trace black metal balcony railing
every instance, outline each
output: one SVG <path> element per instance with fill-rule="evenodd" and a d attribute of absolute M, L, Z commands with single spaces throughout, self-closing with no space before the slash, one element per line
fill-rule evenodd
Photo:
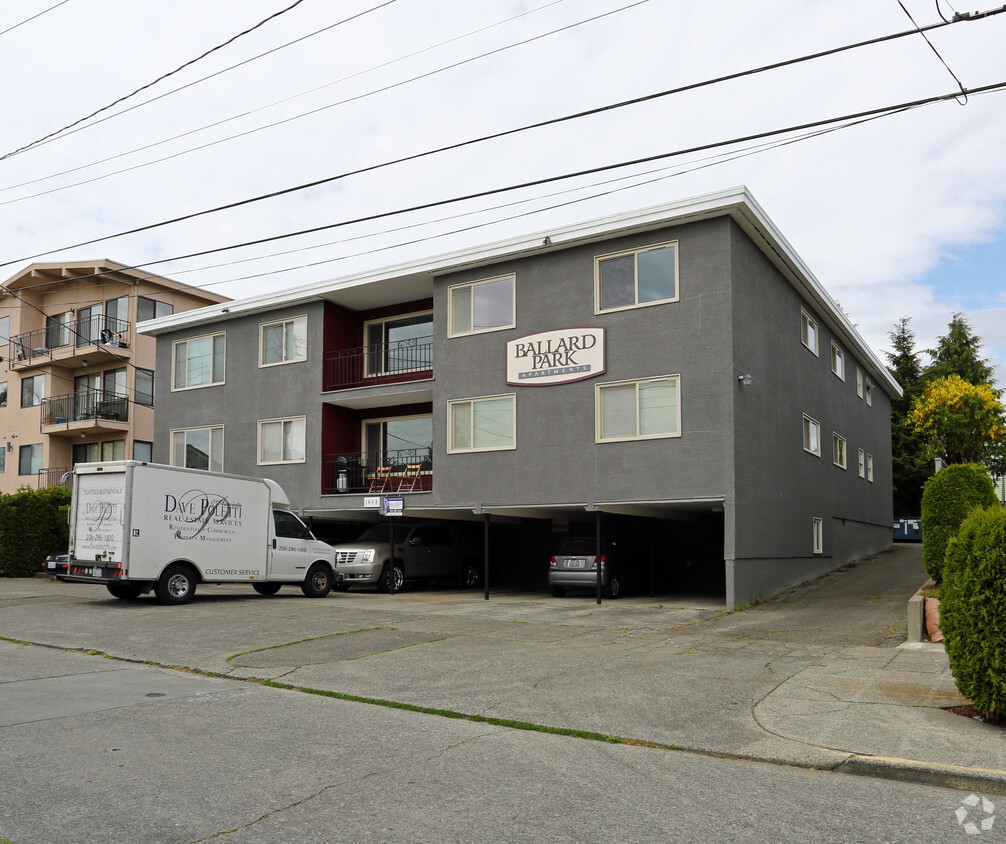
<path fill-rule="evenodd" d="M 72 475 L 72 467 L 52 467 L 39 470 L 38 475 L 38 488 L 41 489 L 53 486 L 69 487 Z"/>
<path fill-rule="evenodd" d="M 340 350 L 326 354 L 324 362 L 324 389 L 328 390 L 412 380 L 418 375 L 433 370 L 433 344 L 431 336 Z"/>
<path fill-rule="evenodd" d="M 19 363 L 30 363 L 37 357 L 51 358 L 54 352 L 101 344 L 128 349 L 128 337 L 131 325 L 128 321 L 100 315 L 73 320 L 66 325 L 51 323 L 44 328 L 11 337 L 9 341 L 9 358 L 15 365 Z"/>
<path fill-rule="evenodd" d="M 128 421 L 130 401 L 127 396 L 108 391 L 93 389 L 88 389 L 69 394 L 47 398 L 42 400 L 41 421 L 42 426 L 68 423 L 76 421 L 97 420 Z"/>
<path fill-rule="evenodd" d="M 432 448 L 417 448 L 378 452 L 366 452 L 344 453 L 335 459 L 323 461 L 322 494 L 382 492 L 410 492 L 429 491 L 432 487 Z"/>

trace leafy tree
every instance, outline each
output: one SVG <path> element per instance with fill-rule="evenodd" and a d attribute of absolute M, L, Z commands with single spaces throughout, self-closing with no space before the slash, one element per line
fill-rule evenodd
<path fill-rule="evenodd" d="M 931 457 L 941 457 L 949 464 L 982 462 L 992 454 L 998 441 L 1006 435 L 1003 407 L 996 391 L 988 384 L 974 385 L 956 374 L 930 381 L 925 387 L 922 394 L 914 400 L 906 418 L 907 424 L 916 430 L 927 444 Z"/>
<path fill-rule="evenodd" d="M 942 582 L 948 546 L 971 511 L 977 507 L 990 507 L 997 503 L 992 480 L 980 464 L 958 464 L 945 467 L 926 482 L 922 503 L 921 517 L 924 542 L 922 552 L 922 560 L 928 575 L 937 583 Z"/>
<path fill-rule="evenodd" d="M 933 360 L 926 372 L 927 376 L 934 378 L 956 375 L 972 385 L 992 384 L 994 372 L 989 360 L 981 358 L 979 354 L 982 347 L 982 341 L 974 332 L 973 328 L 961 312 L 954 314 L 948 326 L 947 334 L 938 339 L 936 349 L 926 350 Z"/>
<path fill-rule="evenodd" d="M 895 515 L 918 515 L 921 511 L 922 490 L 927 478 L 933 474 L 934 469 L 927 445 L 919 432 L 907 424 L 906 417 L 914 400 L 922 391 L 924 384 L 924 368 L 915 346 L 915 335 L 910 326 L 911 317 L 903 316 L 888 335 L 894 351 L 886 353 L 889 370 L 902 388 L 904 396 L 892 399 L 892 439 L 894 510 Z"/>

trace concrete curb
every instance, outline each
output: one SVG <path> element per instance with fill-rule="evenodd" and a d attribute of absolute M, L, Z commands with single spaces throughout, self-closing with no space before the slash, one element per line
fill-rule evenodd
<path fill-rule="evenodd" d="M 971 790 L 989 794 L 1006 795 L 1006 771 L 975 768 L 891 757 L 867 756 L 855 754 L 833 770 L 855 775 L 934 785 L 964 790 Z"/>

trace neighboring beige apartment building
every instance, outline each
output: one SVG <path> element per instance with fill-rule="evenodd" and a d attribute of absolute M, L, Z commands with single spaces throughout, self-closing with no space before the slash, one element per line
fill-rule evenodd
<path fill-rule="evenodd" d="M 75 463 L 120 459 L 150 459 L 154 434 L 155 338 L 137 334 L 137 322 L 227 301 L 226 297 L 106 260 L 31 264 L 0 285 L 0 493 L 12 493 L 22 486 L 41 487 L 61 483 Z"/>

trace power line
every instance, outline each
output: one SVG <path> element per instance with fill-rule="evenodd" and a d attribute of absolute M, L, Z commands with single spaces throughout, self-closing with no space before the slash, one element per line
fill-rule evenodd
<path fill-rule="evenodd" d="M 67 3 L 70 0 L 61 0 L 61 1 L 16 24 L 13 25 L 4 30 L 0 31 L 0 37 L 18 28 Z"/>
<path fill-rule="evenodd" d="M 295 0 L 292 4 L 270 15 L 244 31 L 238 33 L 220 44 L 185 62 L 178 67 L 141 86 L 130 93 L 122 96 L 112 102 L 69 124 L 19 148 L 0 156 L 0 161 L 25 151 L 78 125 L 108 110 L 209 56 L 293 9 L 300 5 L 305 0 Z M 382 5 L 388 5 L 396 0 L 388 0 Z"/>
<path fill-rule="evenodd" d="M 964 86 L 925 33 L 919 27 L 914 18 L 901 0 L 897 0 L 899 5 L 908 17 L 923 38 L 951 76 L 957 83 L 965 97 L 963 101 L 957 100 L 963 107 L 967 102 L 967 97 L 964 93 Z M 937 10 L 939 13 L 938 0 L 937 1 Z"/>
<path fill-rule="evenodd" d="M 429 202 L 390 212 L 383 212 L 333 224 L 318 226 L 291 233 L 258 239 L 233 246 L 193 253 L 180 257 L 185 258 L 257 244 L 436 207 L 502 193 L 678 156 L 771 137 L 876 115 L 891 113 L 956 98 L 958 93 L 935 96 L 846 115 L 738 137 L 731 140 L 713 142 L 679 150 L 647 156 L 614 164 L 602 165 L 557 176 L 549 176 L 504 187 L 484 190 L 448 199 Z M 50 253 L 64 251 L 142 232 L 302 191 L 396 164 L 411 161 L 545 125 L 550 125 L 579 115 L 545 121 L 535 124 L 453 144 L 298 185 L 162 221 L 145 225 L 0 263 L 0 267 L 29 261 Z M 1006 81 L 973 89 L 965 89 L 965 94 L 977 94 L 999 90 L 1006 87 Z M 616 105 L 591 110 L 580 114 L 592 114 L 665 95 L 652 95 Z"/>

